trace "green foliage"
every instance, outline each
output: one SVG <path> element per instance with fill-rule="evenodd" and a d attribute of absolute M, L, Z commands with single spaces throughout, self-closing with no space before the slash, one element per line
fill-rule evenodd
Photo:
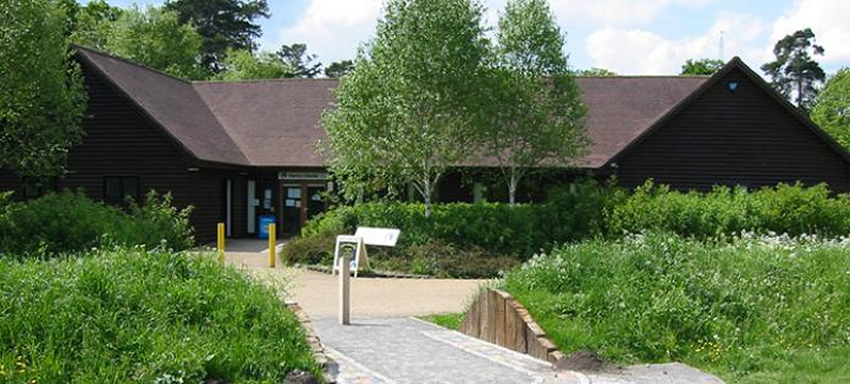
<path fill-rule="evenodd" d="M 850 68 L 844 68 L 839 70 L 836 74 L 830 77 L 825 87 L 818 96 L 816 100 L 810 116 L 812 120 L 833 137 L 838 143 L 842 145 L 845 149 L 850 151 Z"/>
<path fill-rule="evenodd" d="M 496 203 L 473 204 L 455 203 L 435 205 L 431 217 L 425 217 L 425 205 L 417 203 L 368 203 L 351 206 L 343 206 L 327 212 L 309 222 L 301 233 L 305 237 L 327 234 L 353 233 L 358 226 L 389 227 L 402 229 L 399 245 L 402 249 L 415 245 L 424 245 L 435 239 L 460 248 L 478 247 L 495 254 L 508 255 L 521 259 L 557 243 L 576 240 L 605 233 L 605 213 L 611 211 L 610 205 L 623 194 L 619 190 L 589 181 L 552 191 L 550 203 L 535 205 L 511 205 Z"/>
<path fill-rule="evenodd" d="M 200 52 L 202 66 L 209 72 L 215 74 L 222 70 L 223 61 L 229 49 L 254 51 L 257 47 L 255 39 L 262 35 L 261 27 L 254 20 L 261 17 L 269 18 L 270 14 L 266 0 L 168 0 L 165 4 L 166 9 L 177 12 L 181 24 L 193 23 L 202 39 Z"/>
<path fill-rule="evenodd" d="M 764 382 L 765 377 L 778 378 L 767 382 L 787 382 L 781 377 L 806 377 L 800 371 L 774 372 L 805 355 L 809 361 L 828 356 L 837 377 L 847 377 L 847 371 L 838 369 L 844 364 L 834 357 L 850 352 L 850 244 L 847 239 L 825 240 L 812 236 L 799 238 L 743 236 L 724 241 L 688 240 L 678 236 L 653 233 L 614 241 L 594 240 L 555 249 L 551 255 L 540 255 L 508 274 L 502 285 L 523 303 L 560 349 L 567 352 L 588 348 L 619 363 L 683 361 L 719 374 L 732 381 Z M 825 370 L 809 372 L 828 377 Z"/>
<path fill-rule="evenodd" d="M 850 234 L 850 197 L 844 195 L 832 197 L 827 187 L 822 184 L 808 189 L 799 184 L 791 185 L 781 184 L 774 188 L 766 188 L 749 192 L 742 188 L 717 187 L 707 193 L 671 191 L 667 186 L 657 186 L 648 181 L 620 204 L 614 207 L 613 214 L 608 217 L 608 232 L 614 234 L 627 232 L 632 233 L 655 230 L 669 231 L 685 236 L 707 238 L 723 235 L 733 235 L 744 231 L 786 233 L 793 235 L 812 234 L 834 237 Z"/>
<path fill-rule="evenodd" d="M 714 74 L 721 70 L 725 65 L 724 60 L 704 58 L 698 60 L 688 59 L 682 67 L 681 75 L 702 76 L 709 76 Z"/>
<path fill-rule="evenodd" d="M 71 40 L 77 44 L 88 47 L 100 49 L 105 49 L 112 31 L 113 26 L 124 12 L 124 9 L 112 6 L 103 0 L 90 1 L 84 6 L 75 5 L 73 14 L 69 15 L 71 24 Z"/>
<path fill-rule="evenodd" d="M 148 195 L 143 205 L 132 204 L 129 213 L 88 199 L 81 193 L 65 193 L 50 194 L 38 199 L 9 205 L 0 217 L 0 254 L 21 258 L 34 257 L 45 257 L 61 254 L 80 252 L 112 243 L 124 245 L 144 245 L 151 248 L 163 245 L 172 249 L 186 249 L 194 245 L 192 231 L 188 221 L 190 209 L 178 210 L 171 206 L 172 201 L 170 196 L 159 197 L 153 192 Z"/>
<path fill-rule="evenodd" d="M 213 77 L 214 79 L 229 81 L 239 80 L 270 79 L 292 77 L 293 69 L 279 58 L 276 54 L 269 52 L 262 51 L 256 55 L 246 50 L 228 50 L 222 64 L 222 71 Z"/>
<path fill-rule="evenodd" d="M 319 257 L 296 248 L 290 249 L 293 254 L 306 253 L 293 259 L 307 257 L 311 260 L 320 260 L 332 246 L 332 238 L 338 234 L 353 233 L 358 226 L 391 227 L 402 231 L 396 256 L 411 258 L 414 253 L 411 248 L 438 242 L 469 252 L 477 248 L 494 257 L 505 255 L 521 261 L 554 245 L 599 237 L 618 238 L 625 234 L 649 231 L 664 231 L 702 239 L 734 236 L 743 232 L 802 234 L 817 234 L 828 237 L 837 237 L 850 234 L 850 195 L 832 196 L 825 184 L 806 188 L 800 184 L 784 185 L 752 191 L 741 188 L 717 187 L 707 193 L 674 191 L 665 186 L 648 182 L 630 194 L 614 186 L 585 181 L 549 190 L 546 203 L 514 206 L 498 203 L 471 204 L 455 203 L 434 205 L 431 217 L 425 217 L 425 206 L 419 203 L 379 202 L 337 207 L 311 220 L 301 233 L 305 240 L 324 236 L 323 240 L 312 240 Z"/>
<path fill-rule="evenodd" d="M 513 268 L 520 263 L 516 257 L 494 252 L 474 245 L 458 246 L 438 240 L 429 240 L 422 244 L 417 244 L 390 250 L 377 248 L 370 251 L 370 267 L 375 270 L 392 271 L 400 271 L 416 275 L 423 275 L 444 278 L 492 278 L 497 277 L 503 272 Z"/>
<path fill-rule="evenodd" d="M 577 76 L 592 77 L 614 77 L 619 75 L 617 73 L 604 68 L 591 68 L 589 69 L 581 70 L 577 71 Z"/>
<path fill-rule="evenodd" d="M 798 108 L 807 111 L 818 94 L 817 85 L 825 80 L 825 73 L 817 62 L 813 59 L 811 55 L 823 55 L 824 51 L 823 47 L 813 43 L 815 35 L 809 27 L 786 36 L 776 43 L 773 51 L 776 57 L 775 61 L 764 64 L 761 69 L 771 78 L 772 85 L 784 96 L 789 99 L 793 97 Z"/>
<path fill-rule="evenodd" d="M 202 39 L 192 24 L 185 24 L 180 21 L 178 13 L 159 7 L 149 6 L 143 10 L 135 6 L 121 12 L 121 16 L 111 25 L 102 50 L 178 77 L 196 80 L 209 78 L 207 70 L 201 65 L 200 58 Z"/>
<path fill-rule="evenodd" d="M 5 0 L 0 3 L 0 168 L 26 175 L 55 175 L 61 173 L 68 150 L 82 139 L 83 133 L 81 125 L 86 105 L 86 99 L 79 67 L 72 61 L 67 38 L 66 12 L 59 2 L 52 0 Z"/>
<path fill-rule="evenodd" d="M 0 382 L 71 383 L 183 383 L 281 383 L 288 372 L 297 369 L 319 374 L 298 319 L 286 309 L 271 289 L 250 280 L 236 271 L 219 266 L 212 255 L 191 255 L 133 248 L 124 250 L 98 251 L 86 257 L 62 260 L 17 262 L 0 259 L 0 373 Z"/>
<path fill-rule="evenodd" d="M 333 261 L 336 236 L 335 232 L 330 232 L 307 236 L 297 237 L 289 240 L 282 249 L 281 256 L 282 260 L 288 265 L 300 264 L 309 265 L 332 265 Z"/>
<path fill-rule="evenodd" d="M 319 62 L 313 63 L 317 56 L 306 53 L 307 49 L 306 44 L 294 44 L 290 45 L 283 45 L 277 53 L 280 60 L 292 69 L 289 77 L 306 78 L 313 78 L 320 74 L 322 64 Z"/>
<path fill-rule="evenodd" d="M 464 313 L 452 313 L 448 314 L 439 314 L 424 316 L 420 318 L 424 320 L 430 322 L 448 329 L 454 330 L 458 330 L 463 319 L 465 315 Z"/>
<path fill-rule="evenodd" d="M 350 60 L 344 60 L 332 63 L 326 67 L 325 72 L 326 77 L 331 78 L 340 78 L 344 76 L 350 72 L 354 69 L 354 63 Z"/>
<path fill-rule="evenodd" d="M 574 80 L 563 50 L 565 40 L 545 0 L 511 0 L 499 20 L 498 43 L 495 49 L 496 62 L 484 89 L 484 101 L 478 108 L 484 119 L 477 131 L 484 156 L 495 159 L 508 190 L 510 204 L 515 203 L 516 190 L 522 178 L 530 171 L 547 161 L 571 165 L 589 143 L 584 124 L 586 109 L 580 98 L 580 91 Z"/>
<path fill-rule="evenodd" d="M 321 121 L 329 139 L 321 145 L 328 155 L 329 167 L 336 177 L 348 180 L 362 180 L 376 177 L 404 185 L 413 185 L 424 200 L 428 216 L 434 187 L 447 168 L 462 162 L 469 154 L 475 97 L 488 53 L 488 45 L 481 22 L 482 6 L 473 0 L 390 0 L 385 5 L 385 14 L 378 24 L 376 38 L 359 53 L 355 68 L 336 89 L 337 108 L 326 112 Z M 364 183 L 342 184 L 343 192 L 350 197 L 361 196 Z"/>

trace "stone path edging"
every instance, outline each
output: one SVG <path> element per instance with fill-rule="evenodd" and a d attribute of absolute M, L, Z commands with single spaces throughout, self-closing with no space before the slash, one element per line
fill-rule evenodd
<path fill-rule="evenodd" d="M 301 307 L 297 302 L 288 301 L 284 304 L 293 311 L 303 327 L 308 344 L 310 346 L 314 359 L 320 366 L 323 372 L 323 378 L 326 383 L 331 384 L 336 383 L 335 375 L 338 370 L 336 362 L 330 358 L 324 346 L 314 329 L 312 321 L 307 313 Z"/>

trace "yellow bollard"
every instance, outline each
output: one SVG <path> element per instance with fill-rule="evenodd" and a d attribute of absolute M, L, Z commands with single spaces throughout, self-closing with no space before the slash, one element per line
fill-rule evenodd
<path fill-rule="evenodd" d="M 223 265 L 225 261 L 225 223 L 218 223 L 217 230 L 217 248 L 218 252 L 219 262 Z"/>
<path fill-rule="evenodd" d="M 276 224 L 272 223 L 273 224 L 269 224 L 268 232 L 269 246 L 269 268 L 275 268 L 276 258 Z"/>

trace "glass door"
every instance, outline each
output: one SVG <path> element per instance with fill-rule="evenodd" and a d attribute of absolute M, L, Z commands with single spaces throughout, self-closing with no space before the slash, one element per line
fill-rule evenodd
<path fill-rule="evenodd" d="M 289 234 L 298 234 L 301 228 L 302 190 L 300 185 L 283 185 L 283 205 L 282 220 L 283 232 Z"/>
<path fill-rule="evenodd" d="M 309 200 L 307 203 L 307 212 L 306 216 L 308 220 L 314 216 L 321 213 L 325 211 L 325 201 L 323 193 L 326 189 L 324 186 L 308 186 L 307 190 L 308 192 Z"/>

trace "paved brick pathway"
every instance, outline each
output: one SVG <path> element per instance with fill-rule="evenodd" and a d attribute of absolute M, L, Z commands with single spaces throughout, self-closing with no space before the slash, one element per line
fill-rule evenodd
<path fill-rule="evenodd" d="M 529 357 L 413 318 L 371 319 L 354 319 L 351 326 L 340 326 L 333 318 L 314 319 L 314 327 L 333 358 L 339 365 L 338 381 L 342 384 L 358 383 L 405 384 L 447 383 L 516 384 L 523 383 L 552 384 L 557 383 L 562 384 L 582 383 L 580 375 L 555 374 L 550 364 Z"/>
<path fill-rule="evenodd" d="M 474 338 L 408 317 L 412 315 L 457 312 L 462 310 L 465 302 L 484 281 L 454 280 L 377 279 L 361 278 L 352 280 L 352 325 L 344 327 L 337 324 L 335 318 L 337 303 L 337 278 L 329 275 L 279 266 L 273 269 L 267 268 L 268 258 L 265 242 L 238 239 L 228 245 L 228 262 L 288 293 L 288 298 L 297 300 L 313 319 L 316 330 L 330 354 L 339 366 L 338 383 L 343 384 L 413 384 L 490 383 L 530 384 L 723 384 L 715 378 L 683 365 L 671 364 L 629 367 L 615 372 L 591 374 L 568 372 L 555 372 L 549 364 Z"/>

